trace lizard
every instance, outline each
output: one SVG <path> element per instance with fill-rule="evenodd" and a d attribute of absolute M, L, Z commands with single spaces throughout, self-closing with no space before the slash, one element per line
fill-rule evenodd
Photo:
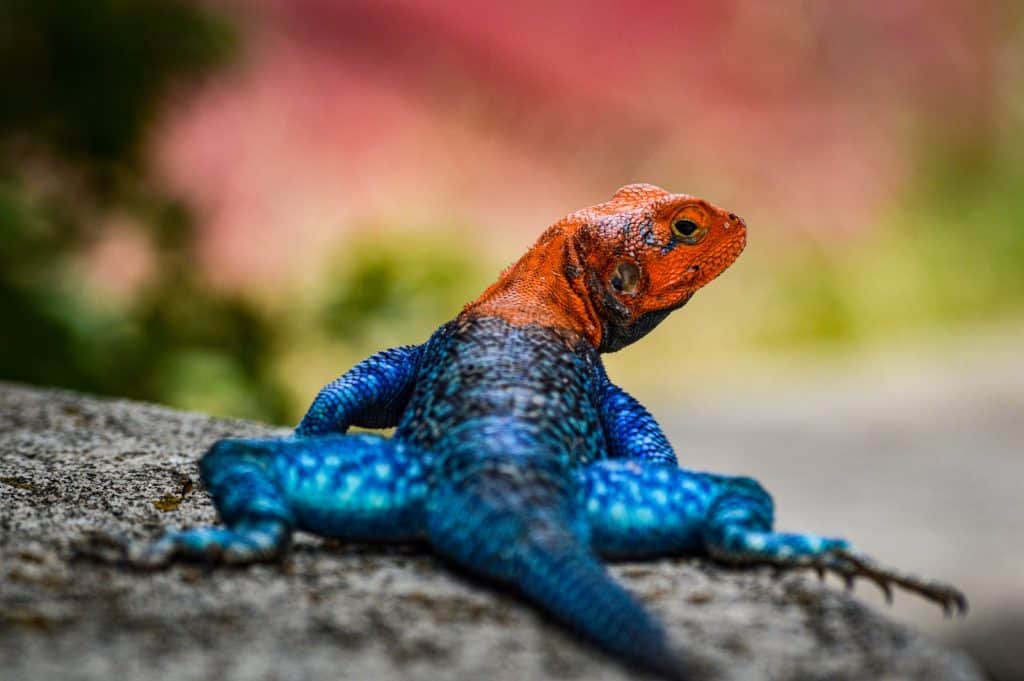
<path fill-rule="evenodd" d="M 733 263 L 747 245 L 746 221 L 700 198 L 637 183 L 617 190 L 610 200 L 559 219 L 483 293 L 421 344 L 391 348 L 372 355 L 323 388 L 291 435 L 279 438 L 219 440 L 200 458 L 200 474 L 224 526 L 170 531 L 154 541 L 124 548 L 130 563 L 153 568 L 181 559 L 241 564 L 282 558 L 296 530 L 344 540 L 383 542 L 424 541 L 437 553 L 478 576 L 509 585 L 565 625 L 625 662 L 671 679 L 689 678 L 703 667 L 694 656 L 671 645 L 664 628 L 605 569 L 604 560 L 704 554 L 717 561 L 834 572 L 850 583 L 858 576 L 874 581 L 890 599 L 895 585 L 937 602 L 947 611 L 966 611 L 966 599 L 956 588 L 879 565 L 843 539 L 773 530 L 773 498 L 756 480 L 683 469 L 661 427 L 641 403 L 610 380 L 600 357 L 638 341 Z M 350 427 L 396 429 L 390 438 L 372 432 L 347 433 Z"/>

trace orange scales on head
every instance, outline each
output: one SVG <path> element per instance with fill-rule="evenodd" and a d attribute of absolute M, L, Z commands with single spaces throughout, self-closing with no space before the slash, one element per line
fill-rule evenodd
<path fill-rule="evenodd" d="M 734 262 L 746 245 L 746 224 L 741 218 L 704 200 L 684 194 L 673 194 L 653 185 L 635 184 L 620 188 L 609 201 L 567 215 L 546 230 L 526 254 L 507 269 L 478 299 L 464 307 L 461 317 L 497 316 L 515 325 L 536 324 L 574 332 L 602 351 L 615 351 L 641 337 Z"/>

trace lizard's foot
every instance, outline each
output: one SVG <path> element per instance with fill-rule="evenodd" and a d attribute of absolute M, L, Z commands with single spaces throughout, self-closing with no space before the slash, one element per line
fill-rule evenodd
<path fill-rule="evenodd" d="M 734 535 L 729 547 L 710 546 L 709 551 L 715 559 L 736 564 L 757 565 L 770 565 L 782 569 L 799 568 L 814 569 L 822 579 L 827 571 L 844 579 L 848 589 L 852 589 L 856 578 L 864 578 L 875 584 L 883 593 L 887 602 L 892 603 L 893 585 L 919 595 L 940 605 L 946 615 L 964 615 L 968 609 L 968 603 L 963 593 L 951 585 L 920 577 L 881 565 L 871 558 L 850 547 L 847 541 L 807 535 L 753 532 L 745 532 L 738 536 Z"/>
<path fill-rule="evenodd" d="M 193 529 L 169 533 L 147 545 L 134 545 L 129 547 L 128 560 L 132 565 L 139 567 L 158 567 L 166 565 L 175 559 L 232 564 L 243 564 L 276 560 L 288 548 L 291 533 L 290 528 L 279 522 L 242 523 L 230 529 L 213 527 Z"/>
<path fill-rule="evenodd" d="M 154 542 L 132 542 L 122 536 L 96 533 L 88 536 L 76 545 L 75 550 L 78 555 L 103 562 L 120 564 L 143 569 L 154 569 L 166 566 L 177 560 L 232 564 L 242 564 L 275 560 L 288 548 L 291 531 L 289 527 L 277 521 L 264 521 L 238 525 L 233 528 L 200 528 L 181 531 L 170 531 Z"/>
<path fill-rule="evenodd" d="M 883 592 L 888 603 L 892 601 L 892 586 L 894 585 L 939 604 L 947 616 L 954 614 L 965 615 L 968 610 L 968 603 L 964 594 L 954 586 L 938 581 L 925 578 L 881 565 L 871 558 L 851 548 L 834 549 L 829 555 L 843 565 L 843 577 L 850 586 L 858 575 L 876 583 Z"/>

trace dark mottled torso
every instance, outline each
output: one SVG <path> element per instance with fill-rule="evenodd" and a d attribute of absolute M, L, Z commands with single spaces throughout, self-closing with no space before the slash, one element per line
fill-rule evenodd
<path fill-rule="evenodd" d="M 427 343 L 410 401 L 394 437 L 435 452 L 465 456 L 550 456 L 571 467 L 606 458 L 606 446 L 599 416 L 597 392 L 600 361 L 595 349 L 577 338 L 554 329 L 534 325 L 516 326 L 494 316 L 455 320 L 440 328 Z"/>

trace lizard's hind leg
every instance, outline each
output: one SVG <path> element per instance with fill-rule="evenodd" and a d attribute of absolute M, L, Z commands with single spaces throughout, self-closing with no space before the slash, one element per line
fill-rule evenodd
<path fill-rule="evenodd" d="M 703 549 L 714 558 L 724 562 L 753 565 L 764 564 L 782 568 L 809 568 L 836 573 L 850 583 L 858 576 L 871 580 L 891 597 L 891 586 L 899 586 L 939 603 L 946 611 L 966 610 L 966 600 L 955 588 L 882 566 L 852 549 L 845 540 L 809 534 L 773 532 L 773 503 L 769 494 L 753 479 L 687 471 L 670 464 L 634 459 L 600 461 L 578 471 L 578 503 L 588 522 L 591 548 L 607 557 L 630 557 L 678 554 Z"/>
<path fill-rule="evenodd" d="M 855 578 L 862 577 L 874 582 L 883 592 L 889 601 L 892 597 L 892 586 L 898 586 L 938 603 L 945 612 L 966 612 L 967 601 L 960 591 L 947 584 L 914 576 L 879 564 L 855 550 L 845 540 L 810 534 L 785 533 L 772 531 L 773 507 L 771 497 L 755 480 L 741 477 L 714 476 L 718 488 L 709 510 L 703 533 L 707 551 L 714 558 L 727 562 L 749 564 L 767 564 L 782 568 L 814 568 L 821 576 L 827 571 L 840 575 L 851 587 Z"/>
<path fill-rule="evenodd" d="M 226 527 L 212 527 L 170 532 L 153 543 L 129 548 L 129 561 L 140 566 L 164 565 L 175 558 L 232 563 L 248 563 L 277 559 L 287 548 L 294 530 L 307 530 L 320 535 L 360 540 L 408 540 L 421 535 L 423 502 L 429 471 L 428 459 L 391 440 L 376 435 L 364 434 L 304 438 L 254 439 L 228 439 L 217 442 L 200 460 L 200 474 Z"/>
<path fill-rule="evenodd" d="M 638 459 L 614 459 L 596 462 L 577 471 L 577 504 L 588 523 L 590 545 L 594 551 L 607 558 L 631 558 L 668 555 L 699 551 L 702 546 L 702 531 L 709 506 L 716 488 L 714 476 L 682 469 L 673 463 Z"/>
<path fill-rule="evenodd" d="M 135 544 L 128 547 L 128 561 L 137 566 L 154 567 L 167 564 L 176 558 L 231 563 L 246 563 L 270 560 L 279 556 L 288 546 L 294 526 L 294 516 L 272 471 L 277 447 L 273 440 L 227 439 L 216 442 L 199 461 L 200 474 L 226 527 L 208 527 L 168 532 L 154 542 Z"/>

